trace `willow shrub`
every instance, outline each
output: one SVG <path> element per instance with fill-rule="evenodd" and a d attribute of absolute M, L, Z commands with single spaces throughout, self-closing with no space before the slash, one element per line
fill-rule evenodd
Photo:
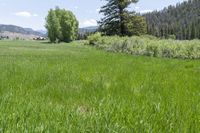
<path fill-rule="evenodd" d="M 166 40 L 159 39 L 151 36 L 143 36 L 139 37 L 135 36 L 131 37 L 127 37 L 111 36 L 113 37 L 106 36 L 102 36 L 98 33 L 88 37 L 88 41 L 90 45 L 94 45 L 97 48 L 102 49 L 113 52 L 119 52 L 126 53 L 134 55 L 142 55 L 154 57 L 176 58 L 187 59 L 200 59 L 200 42 L 199 40 L 185 41 L 174 40 L 170 39 Z"/>

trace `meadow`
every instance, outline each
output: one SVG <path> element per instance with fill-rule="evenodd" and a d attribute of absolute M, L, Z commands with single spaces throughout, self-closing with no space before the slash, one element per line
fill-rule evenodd
<path fill-rule="evenodd" d="M 138 56 L 121 53 L 112 53 L 97 49 L 79 42 L 55 44 L 49 44 L 44 42 L 24 41 L 0 41 L 0 133 L 21 132 L 48 132 L 52 133 L 59 132 L 106 132 L 104 133 L 150 132 L 156 133 L 163 132 L 200 132 L 200 60 L 184 60 Z"/>

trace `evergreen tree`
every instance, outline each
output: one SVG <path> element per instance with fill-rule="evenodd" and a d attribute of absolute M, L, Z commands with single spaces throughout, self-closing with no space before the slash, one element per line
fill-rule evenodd
<path fill-rule="evenodd" d="M 127 19 L 129 19 L 131 13 L 132 15 L 133 13 L 128 11 L 127 8 L 128 7 L 133 3 L 135 3 L 139 0 L 106 0 L 107 2 L 107 4 L 101 8 L 100 13 L 102 13 L 105 17 L 101 19 L 100 23 L 99 21 L 100 26 L 100 30 L 107 35 L 116 35 L 125 36 L 127 32 L 126 29 L 127 23 Z"/>
<path fill-rule="evenodd" d="M 182 2 L 184 3 L 179 3 L 175 6 L 170 6 L 160 11 L 156 11 L 149 13 L 143 15 L 146 19 L 148 27 L 148 34 L 154 35 L 158 37 L 165 37 L 165 38 L 171 35 L 175 35 L 177 39 L 181 40 L 186 39 L 190 40 L 191 39 L 200 38 L 200 16 L 199 18 L 200 10 L 200 0 L 189 0 L 187 1 Z"/>

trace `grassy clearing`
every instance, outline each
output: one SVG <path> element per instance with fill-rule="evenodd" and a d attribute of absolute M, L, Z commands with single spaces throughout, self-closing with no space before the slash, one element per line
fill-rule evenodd
<path fill-rule="evenodd" d="M 115 52 L 120 52 L 135 55 L 143 55 L 153 57 L 175 58 L 184 59 L 200 59 L 200 42 L 199 40 L 185 41 L 171 40 L 173 39 L 163 40 L 159 39 L 152 36 L 148 36 L 138 37 L 135 36 L 131 37 L 120 37 L 116 36 L 110 37 L 106 36 L 102 36 L 98 33 L 88 37 L 89 43 L 90 45 L 94 45 L 96 47 L 100 49 L 104 49 L 108 51 Z"/>
<path fill-rule="evenodd" d="M 108 53 L 103 51 L 99 51 L 76 42 L 69 44 L 54 45 L 36 42 L 17 41 L 13 42 L 7 41 L 0 41 L 0 132 L 91 132 L 180 132 L 200 132 L 200 61 L 162 59 L 147 57 L 140 57 L 121 54 Z"/>

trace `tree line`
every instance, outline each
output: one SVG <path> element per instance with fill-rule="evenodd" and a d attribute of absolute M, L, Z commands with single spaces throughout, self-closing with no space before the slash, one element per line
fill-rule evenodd
<path fill-rule="evenodd" d="M 200 9 L 200 0 L 189 0 L 182 3 L 179 3 L 175 6 L 170 6 L 160 11 L 156 11 L 148 13 L 142 15 L 138 14 L 133 10 L 128 10 L 131 4 L 134 4 L 138 2 L 138 0 L 106 0 L 106 5 L 102 6 L 100 12 L 104 17 L 98 22 L 99 26 L 98 31 L 102 33 L 102 35 L 106 35 L 110 36 L 114 35 L 123 36 L 132 36 L 134 35 L 139 36 L 147 33 L 148 34 L 163 38 L 185 39 L 189 40 L 194 39 L 200 39 L 200 15 L 199 17 Z M 51 42 L 62 42 L 60 41 L 69 42 L 74 40 L 78 38 L 76 37 L 82 38 L 86 38 L 90 33 L 78 35 L 78 22 L 74 14 L 70 11 L 64 10 L 66 9 L 61 9 L 57 7 L 54 11 L 53 9 L 50 10 L 46 19 L 46 27 L 48 31 L 48 36 Z"/>
<path fill-rule="evenodd" d="M 101 8 L 100 13 L 101 13 L 105 16 L 99 22 L 99 28 L 98 30 L 104 35 L 113 35 L 126 36 L 139 35 L 146 34 L 147 30 L 147 26 L 144 17 L 136 14 L 134 11 L 130 11 L 127 9 L 131 4 L 136 3 L 139 1 L 137 0 L 104 0 L 108 2 L 107 3 L 107 4 Z M 78 36 L 78 22 L 75 16 L 72 12 L 56 7 L 56 9 L 55 10 L 51 9 L 48 14 L 46 18 L 46 24 L 45 26 L 48 32 L 48 36 L 51 42 L 55 43 L 56 42 L 62 42 L 60 41 L 69 42 L 74 40 L 78 37 L 85 37 L 81 35 Z"/>
<path fill-rule="evenodd" d="M 183 40 L 200 39 L 200 0 L 189 0 L 182 3 L 179 3 L 175 6 L 170 6 L 160 11 L 156 11 L 142 15 L 146 18 L 147 24 L 147 33 L 158 37 L 165 38 L 172 36 L 177 39 Z"/>

